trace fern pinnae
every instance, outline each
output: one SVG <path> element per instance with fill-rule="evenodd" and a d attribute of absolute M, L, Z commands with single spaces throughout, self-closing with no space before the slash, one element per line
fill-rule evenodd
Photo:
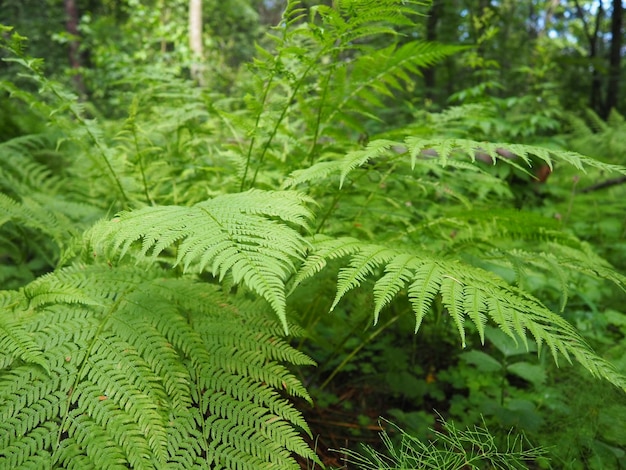
<path fill-rule="evenodd" d="M 154 395 L 155 399 L 162 403 L 170 402 L 174 412 L 186 412 L 191 406 L 191 394 L 187 370 L 180 364 L 180 357 L 174 347 L 186 352 L 197 360 L 203 356 L 197 352 L 202 345 L 200 340 L 186 322 L 174 312 L 168 308 L 167 303 L 145 302 L 145 296 L 141 295 L 142 299 L 129 303 L 130 307 L 139 311 L 143 310 L 147 318 L 151 318 L 150 322 L 138 319 L 135 315 L 126 315 L 122 312 L 116 316 L 115 321 L 111 323 L 111 331 L 115 333 L 116 337 L 127 342 L 131 350 L 136 350 L 149 369 L 149 373 L 141 374 L 163 383 L 162 386 L 151 386 L 147 382 L 141 390 L 150 390 L 150 395 Z M 154 296 L 156 301 L 161 300 L 152 291 L 147 294 Z M 185 345 L 181 344 L 182 335 L 185 339 Z"/>
<path fill-rule="evenodd" d="M 232 273 L 235 283 L 242 282 L 269 302 L 286 329 L 284 283 L 289 273 L 294 271 L 294 261 L 303 257 L 306 243 L 301 235 L 294 229 L 283 223 L 270 219 L 280 218 L 283 208 L 286 212 L 283 220 L 306 230 L 311 213 L 305 205 L 310 199 L 295 192 L 281 193 L 282 198 L 275 192 L 251 191 L 240 195 L 223 196 L 188 207 L 169 206 L 144 208 L 133 212 L 121 213 L 113 222 L 103 222 L 95 226 L 88 235 L 88 239 L 96 251 L 121 250 L 121 256 L 130 251 L 135 242 L 141 241 L 140 258 L 150 253 L 153 259 L 173 243 L 180 241 L 175 264 L 182 264 L 186 270 L 203 270 L 209 265 L 212 273 L 222 279 L 228 273 Z M 265 209 L 256 200 L 269 202 Z M 245 202 L 250 200 L 250 208 Z"/>
<path fill-rule="evenodd" d="M 335 121 L 336 116 L 344 113 L 344 109 L 348 107 L 349 103 L 370 87 L 377 86 L 379 90 L 388 91 L 388 77 L 405 76 L 407 70 L 413 73 L 418 73 L 419 67 L 431 65 L 444 58 L 456 52 L 461 49 L 451 46 L 442 46 L 415 42 L 411 42 L 399 47 L 393 45 L 386 49 L 377 53 L 378 62 L 375 67 L 371 67 L 371 57 L 365 57 L 361 62 L 357 59 L 356 66 L 362 66 L 357 76 L 350 74 L 350 89 L 348 93 L 344 93 L 334 107 L 332 111 L 325 120 L 325 124 L 329 125 Z M 364 64 L 365 60 L 369 64 Z"/>
<path fill-rule="evenodd" d="M 412 305 L 415 316 L 415 332 L 417 333 L 425 316 L 428 312 L 434 299 L 440 288 L 443 279 L 441 267 L 435 261 L 427 261 L 415 270 L 414 276 L 408 290 L 409 299 Z"/>
<path fill-rule="evenodd" d="M 412 276 L 413 270 L 417 267 L 414 256 L 407 254 L 399 254 L 388 263 L 385 268 L 385 274 L 375 284 L 373 289 L 375 305 L 374 308 L 374 326 L 378 323 L 380 313 L 383 308 L 390 303 L 396 295 L 406 284 Z"/>
<path fill-rule="evenodd" d="M 19 319 L 13 319 L 4 315 L 0 315 L 0 349 L 2 356 L 14 357 L 18 357 L 25 361 L 41 366 L 44 370 L 49 372 L 49 366 L 39 346 L 26 331 L 24 331 L 20 324 Z"/>
<path fill-rule="evenodd" d="M 331 175 L 334 173 L 338 173 L 341 167 L 341 163 L 335 159 L 330 161 L 319 161 L 307 168 L 293 171 L 284 181 L 282 185 L 282 189 L 288 189 L 308 183 L 313 183 L 326 180 Z"/>
<path fill-rule="evenodd" d="M 440 289 L 442 296 L 442 303 L 446 308 L 448 313 L 452 318 L 457 328 L 461 340 L 462 348 L 466 347 L 464 316 L 465 316 L 464 303 L 463 283 L 450 275 L 443 274 Z"/>
<path fill-rule="evenodd" d="M 568 277 L 555 256 L 550 253 L 539 253 L 538 259 L 546 263 L 547 266 L 551 275 L 554 276 L 559 284 L 560 298 L 561 296 L 559 308 L 560 312 L 564 311 L 568 301 L 569 293 Z"/>
<path fill-rule="evenodd" d="M 323 270 L 327 266 L 327 261 L 343 257 L 358 252 L 362 243 L 360 240 L 348 237 L 336 238 L 318 234 L 313 237 L 310 242 L 312 247 L 308 255 L 297 272 L 293 282 L 290 294 L 303 282 Z"/>
<path fill-rule="evenodd" d="M 348 291 L 360 285 L 381 263 L 386 262 L 393 258 L 396 253 L 387 247 L 374 245 L 369 245 L 353 255 L 348 267 L 343 268 L 339 271 L 336 296 L 330 308 L 331 312 Z"/>
<path fill-rule="evenodd" d="M 373 141 L 368 144 L 365 150 L 359 150 L 348 153 L 341 163 L 340 185 L 339 186 L 341 190 L 348 174 L 358 167 L 362 166 L 371 160 L 379 157 L 389 151 L 389 149 L 396 143 L 392 141 L 379 139 Z"/>
<path fill-rule="evenodd" d="M 485 336 L 485 326 L 487 322 L 487 318 L 483 312 L 486 310 L 486 307 L 484 295 L 479 289 L 473 286 L 465 286 L 464 291 L 464 304 L 463 308 L 476 327 L 480 338 L 481 344 L 484 344 Z"/>

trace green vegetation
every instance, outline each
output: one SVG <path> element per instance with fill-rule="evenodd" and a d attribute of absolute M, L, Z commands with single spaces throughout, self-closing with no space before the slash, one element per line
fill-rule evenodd
<path fill-rule="evenodd" d="M 626 143 L 621 102 L 608 77 L 605 98 L 594 96 L 596 75 L 571 82 L 580 67 L 550 61 L 574 42 L 580 48 L 592 15 L 603 28 L 613 25 L 588 2 L 576 2 L 581 21 L 566 21 L 573 4 L 546 11 L 534 40 L 512 55 L 505 41 L 522 40 L 521 32 L 504 27 L 518 12 L 514 3 L 339 0 L 334 2 L 216 2 L 207 6 L 204 68 L 186 44 L 186 2 L 77 2 L 85 11 L 75 32 L 59 31 L 47 62 L 35 58 L 54 11 L 3 18 L 0 33 L 3 67 L 0 71 L 0 280 L 0 469 L 377 468 L 509 468 L 618 469 L 626 467 L 626 275 Z M 63 48 L 79 41 L 85 57 L 63 68 Z M 587 84 L 592 89 L 591 109 L 581 105 Z M 285 7 L 272 29 L 262 22 Z M 0 1 L 7 11 L 20 11 L 12 1 Z M 548 8 L 553 2 L 531 1 L 529 5 Z"/>

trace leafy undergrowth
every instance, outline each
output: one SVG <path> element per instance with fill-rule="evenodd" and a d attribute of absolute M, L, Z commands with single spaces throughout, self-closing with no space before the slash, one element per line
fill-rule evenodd
<path fill-rule="evenodd" d="M 396 31 L 412 26 L 423 2 L 346 0 L 307 9 L 291 0 L 281 22 L 259 46 L 257 59 L 240 73 L 230 96 L 198 87 L 163 66 L 127 70 L 110 104 L 118 108 L 111 118 L 92 119 L 99 113 L 42 72 L 41 64 L 24 53 L 22 37 L 3 28 L 2 44 L 29 87 L 16 80 L 2 80 L 2 90 L 28 111 L 33 129 L 0 144 L 6 163 L 0 170 L 1 255 L 3 259 L 0 328 L 0 464 L 15 468 L 251 468 L 307 468 L 341 466 L 363 442 L 388 453 L 410 443 L 415 462 L 421 445 L 436 437 L 446 453 L 446 438 L 464 439 L 474 430 L 515 458 L 506 438 L 523 435 L 549 453 L 531 463 L 544 468 L 549 458 L 557 468 L 617 469 L 624 465 L 626 440 L 620 425 L 626 406 L 624 290 L 623 199 L 619 184 L 606 192 L 592 188 L 602 177 L 626 175 L 618 160 L 603 162 L 565 148 L 539 146 L 508 125 L 486 138 L 471 122 L 485 113 L 484 107 L 462 106 L 408 125 L 381 119 L 419 72 L 459 51 L 460 47 L 400 39 Z M 380 417 L 396 422 L 404 432 L 381 424 Z M 536 168 L 553 173 L 538 183 Z"/>

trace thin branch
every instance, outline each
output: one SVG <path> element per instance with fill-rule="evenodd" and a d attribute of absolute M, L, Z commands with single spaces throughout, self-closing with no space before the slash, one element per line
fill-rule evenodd
<path fill-rule="evenodd" d="M 622 177 L 612 178 L 595 184 L 582 189 L 580 192 L 583 193 L 587 193 L 606 188 L 614 186 L 621 184 L 626 183 L 626 176 L 620 176 Z"/>

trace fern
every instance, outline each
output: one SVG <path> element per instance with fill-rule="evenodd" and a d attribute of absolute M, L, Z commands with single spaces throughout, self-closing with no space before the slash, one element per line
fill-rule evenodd
<path fill-rule="evenodd" d="M 512 159 L 500 156 L 503 148 L 520 159 L 524 163 L 530 165 L 532 156 L 536 156 L 551 167 L 559 160 L 583 171 L 587 165 L 610 172 L 626 173 L 625 167 L 598 161 L 573 152 L 547 149 L 528 145 L 479 142 L 463 139 L 425 139 L 417 137 L 407 137 L 404 141 L 378 140 L 370 142 L 365 149 L 348 153 L 344 158 L 328 162 L 321 162 L 306 169 L 294 171 L 284 184 L 284 188 L 292 188 L 305 183 L 311 183 L 323 181 L 333 173 L 340 174 L 340 186 L 343 185 L 348 175 L 356 169 L 372 163 L 382 161 L 409 163 L 412 170 L 431 159 L 441 166 L 455 165 L 458 159 L 468 156 L 472 163 L 476 161 L 475 153 L 481 152 L 489 156 L 494 164 L 500 162 L 528 172 L 523 166 Z"/>
<path fill-rule="evenodd" d="M 167 248 L 175 244 L 177 253 L 174 264 L 181 264 L 186 271 L 200 272 L 206 269 L 221 280 L 230 272 L 235 283 L 241 282 L 265 298 L 276 312 L 287 331 L 284 285 L 287 276 L 295 270 L 294 261 L 304 256 L 304 240 L 296 230 L 267 218 L 273 217 L 304 229 L 312 215 L 303 204 L 311 202 L 307 197 L 294 192 L 272 192 L 250 191 L 246 193 L 224 195 L 189 208 L 172 206 L 146 208 L 134 212 L 122 213 L 112 221 L 95 226 L 90 233 L 90 242 L 94 247 L 96 255 L 110 245 L 123 256 L 135 241 L 142 241 L 138 256 L 145 256 L 150 252 L 153 260 Z"/>
<path fill-rule="evenodd" d="M 289 395 L 311 401 L 307 391 L 289 367 L 312 365 L 312 361 L 280 336 L 299 331 L 288 319 L 289 294 L 309 295 L 304 282 L 339 265 L 334 298 L 327 299 L 332 311 L 354 290 L 371 286 L 375 324 L 404 295 L 414 316 L 416 332 L 436 307 L 465 344 L 467 335 L 475 330 L 483 343 L 489 321 L 522 345 L 532 338 L 556 360 L 578 361 L 592 373 L 626 389 L 626 379 L 588 347 L 578 332 L 527 286 L 530 275 L 551 273 L 560 311 L 566 310 L 569 293 L 584 276 L 610 280 L 623 288 L 626 279 L 555 220 L 511 209 L 514 193 L 487 163 L 528 173 L 533 162 L 626 173 L 626 169 L 569 152 L 525 145 L 476 141 L 453 129 L 456 138 L 431 137 L 433 128 L 489 111 L 478 107 L 461 107 L 433 119 L 429 126 L 408 126 L 375 136 L 367 145 L 358 137 L 380 127 L 382 107 L 413 88 L 414 77 L 460 48 L 408 40 L 396 27 L 413 27 L 412 19 L 425 2 L 398 0 L 342 0 L 305 9 L 298 0 L 290 0 L 281 22 L 258 48 L 258 58 L 234 87 L 244 98 L 218 96 L 195 88 L 173 74 L 145 69 L 127 74 L 121 82 L 133 96 L 124 122 L 89 120 L 84 106 L 58 84 L 42 76 L 40 64 L 25 55 L 19 35 L 1 41 L 43 91 L 32 95 L 5 81 L 0 87 L 54 120 L 50 134 L 20 138 L 0 145 L 8 163 L 0 171 L 0 248 L 26 260 L 33 249 L 46 265 L 19 279 L 20 289 L 0 292 L 0 468 L 298 468 L 295 455 L 319 463 L 300 433 L 311 434 L 301 414 L 288 400 Z M 615 129 L 624 124 L 614 116 Z"/>
<path fill-rule="evenodd" d="M 3 346 L 0 358 L 0 411 L 2 418 L 0 438 L 0 467 L 5 468 L 25 468 L 29 466 L 72 467 L 75 458 L 85 468 L 206 468 L 257 468 L 272 464 L 280 468 L 298 468 L 290 452 L 316 459 L 293 427 L 309 429 L 300 415 L 281 395 L 281 391 L 310 399 L 303 386 L 277 361 L 311 365 L 311 360 L 276 337 L 260 306 L 230 303 L 213 287 L 186 279 L 174 279 L 162 272 L 94 265 L 72 267 L 44 277 L 5 299 L 0 342 Z M 226 308 L 231 309 L 229 317 L 220 313 Z"/>
<path fill-rule="evenodd" d="M 301 273 L 295 280 L 301 282 L 319 272 L 328 260 L 350 255 L 350 262 L 340 270 L 337 285 L 337 293 L 332 308 L 352 289 L 361 285 L 366 278 L 386 270 L 387 274 L 379 277 L 373 290 L 376 316 L 402 290 L 407 291 L 416 317 L 416 330 L 430 309 L 436 295 L 440 294 L 444 306 L 456 326 L 464 346 L 467 319 L 474 324 L 483 340 L 485 321 L 487 317 L 514 340 L 526 342 L 526 335 L 530 334 L 540 347 L 545 343 L 556 362 L 563 355 L 568 362 L 573 357 L 596 376 L 601 377 L 622 388 L 626 388 L 626 379 L 617 372 L 614 367 L 594 354 L 576 330 L 564 319 L 547 308 L 538 300 L 528 294 L 513 287 L 491 273 L 454 260 L 438 259 L 432 256 L 394 249 L 382 245 L 368 244 L 349 238 L 332 239 L 320 235 L 312 240 L 313 246 L 312 256 L 303 265 Z M 403 270 L 399 275 L 398 265 Z"/>
<path fill-rule="evenodd" d="M 271 38 L 275 50 L 259 49 L 260 57 L 255 64 L 254 88 L 246 103 L 252 115 L 246 125 L 250 138 L 244 157 L 245 162 L 240 189 L 254 185 L 267 157 L 271 155 L 276 159 L 285 160 L 295 167 L 301 166 L 303 161 L 313 161 L 320 152 L 319 143 L 324 138 L 346 140 L 339 135 L 346 127 L 363 131 L 357 118 L 363 115 L 375 120 L 372 108 L 382 102 L 376 96 L 391 96 L 412 82 L 412 75 L 419 73 L 419 67 L 429 66 L 456 52 L 460 48 L 413 41 L 400 46 L 395 44 L 375 52 L 369 51 L 362 39 L 385 35 L 397 36 L 392 25 L 410 25 L 416 10 L 411 4 L 422 6 L 423 2 L 388 0 L 374 3 L 367 1 L 339 1 L 332 7 L 320 5 L 312 8 L 309 22 L 304 22 L 304 11 L 296 0 L 289 2 L 281 24 Z M 296 149 L 295 156 L 277 148 L 276 141 L 285 138 Z M 302 142 L 303 126 L 305 135 L 313 136 L 309 142 Z M 248 182 L 248 174 L 253 171 L 253 175 Z M 295 28 L 297 22 L 304 23 Z"/>

